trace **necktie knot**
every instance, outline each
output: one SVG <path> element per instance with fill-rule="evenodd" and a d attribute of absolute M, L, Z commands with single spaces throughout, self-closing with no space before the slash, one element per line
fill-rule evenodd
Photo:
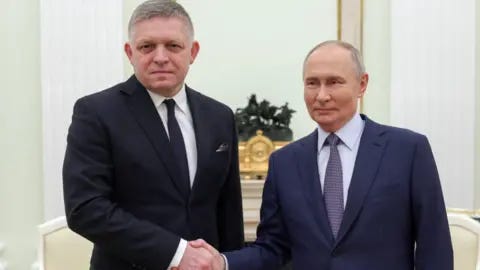
<path fill-rule="evenodd" d="M 335 146 L 339 144 L 341 140 L 340 139 L 336 134 L 332 133 L 330 133 L 330 134 L 326 139 L 326 144 L 330 145 L 331 146 Z"/>
<path fill-rule="evenodd" d="M 175 100 L 173 99 L 166 99 L 163 101 L 167 107 L 167 111 L 170 115 L 171 112 L 174 112 L 175 102 Z"/>

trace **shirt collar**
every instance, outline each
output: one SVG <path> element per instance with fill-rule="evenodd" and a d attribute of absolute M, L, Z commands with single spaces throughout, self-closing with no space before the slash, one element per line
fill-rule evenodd
<path fill-rule="evenodd" d="M 363 130 L 364 125 L 364 121 L 363 121 L 358 113 L 356 113 L 342 128 L 334 132 L 349 149 L 352 150 L 354 145 L 361 134 Z M 326 139 L 330 133 L 325 131 L 318 125 L 318 151 L 320 151 L 323 146 Z"/>
<path fill-rule="evenodd" d="M 181 88 L 179 92 L 172 97 L 171 97 L 175 102 L 182 112 L 186 113 L 188 108 L 188 105 L 186 91 L 185 83 Z M 147 89 L 147 91 L 151 98 L 156 108 L 158 109 L 159 107 L 167 97 L 165 97 L 159 94 Z"/>

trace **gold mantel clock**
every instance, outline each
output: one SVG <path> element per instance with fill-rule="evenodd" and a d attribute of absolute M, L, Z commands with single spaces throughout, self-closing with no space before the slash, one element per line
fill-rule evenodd
<path fill-rule="evenodd" d="M 271 141 L 268 137 L 264 136 L 262 130 L 257 130 L 256 135 L 252 137 L 247 141 L 243 141 L 239 142 L 239 150 L 240 172 L 241 178 L 246 180 L 253 179 L 265 179 L 268 169 L 268 160 L 270 155 L 273 151 L 278 149 L 284 146 L 290 142 L 286 141 Z"/>

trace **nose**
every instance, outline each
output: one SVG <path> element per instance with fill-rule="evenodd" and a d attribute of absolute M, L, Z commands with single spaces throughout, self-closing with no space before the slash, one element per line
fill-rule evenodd
<path fill-rule="evenodd" d="M 155 51 L 154 58 L 154 62 L 158 64 L 164 64 L 169 61 L 168 54 L 168 53 L 165 47 L 163 46 L 157 46 L 156 50 Z"/>
<path fill-rule="evenodd" d="M 322 86 L 319 87 L 318 92 L 316 98 L 316 100 L 322 103 L 328 102 L 331 98 L 329 91 L 327 91 L 326 87 L 322 85 Z"/>

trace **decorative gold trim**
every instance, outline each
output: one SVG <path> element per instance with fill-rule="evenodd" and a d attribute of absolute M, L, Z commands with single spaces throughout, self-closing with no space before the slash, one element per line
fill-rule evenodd
<path fill-rule="evenodd" d="M 342 0 L 337 0 L 337 40 L 341 40 L 342 38 Z"/>

